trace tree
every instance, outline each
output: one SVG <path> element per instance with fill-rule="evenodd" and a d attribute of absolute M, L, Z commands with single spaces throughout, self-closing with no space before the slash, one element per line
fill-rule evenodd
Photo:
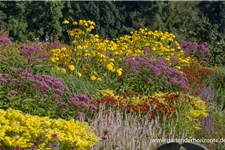
<path fill-rule="evenodd" d="M 3 17 L 1 20 L 1 21 L 3 24 L 4 28 L 5 28 L 9 31 L 10 35 L 10 38 L 13 40 L 17 40 L 24 41 L 27 39 L 26 37 L 27 23 L 25 15 L 26 17 L 26 12 L 25 7 L 26 9 L 26 3 L 24 2 L 11 1 L 9 2 L 1 2 L 1 10 Z"/>
<path fill-rule="evenodd" d="M 10 36 L 13 40 L 25 41 L 29 40 L 34 41 L 35 39 L 39 39 L 41 41 L 45 41 L 48 36 L 49 39 L 53 39 L 61 34 L 61 30 L 62 30 L 60 19 L 61 19 L 62 15 L 61 9 L 63 8 L 63 3 L 65 2 L 58 2 L 46 1 L 36 2 L 28 1 L 30 2 L 15 1 L 12 1 L 8 2 L 1 2 L 0 4 L 1 12 L 0 10 L 1 21 L 0 19 L 2 26 L 8 30 L 9 30 Z"/>
<path fill-rule="evenodd" d="M 58 1 L 41 1 L 39 2 L 28 2 L 27 11 L 28 15 L 26 17 L 27 20 L 29 20 L 28 25 L 28 33 L 27 33 L 30 40 L 33 40 L 37 38 L 41 41 L 44 41 L 48 39 L 51 41 L 61 35 L 62 28 L 61 25 L 62 11 L 61 11 L 64 5 L 64 2 Z"/>

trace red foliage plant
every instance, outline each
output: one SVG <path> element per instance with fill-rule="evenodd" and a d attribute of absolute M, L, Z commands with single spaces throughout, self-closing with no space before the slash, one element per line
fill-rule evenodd
<path fill-rule="evenodd" d="M 99 99 L 92 99 L 91 101 L 97 106 L 101 105 L 105 105 L 108 107 L 118 108 L 122 110 L 126 111 L 130 113 L 137 113 L 148 114 L 153 117 L 157 115 L 158 114 L 159 116 L 164 115 L 166 115 L 167 118 L 170 118 L 174 113 L 177 106 L 176 105 L 176 100 L 178 100 L 180 95 L 177 93 L 172 93 L 163 95 L 165 96 L 157 97 L 147 96 L 143 96 L 139 94 L 135 97 L 137 97 L 142 100 L 143 100 L 143 102 L 138 104 L 129 104 L 125 102 L 129 101 L 128 98 L 133 96 L 132 92 L 128 94 L 123 94 L 123 95 L 119 97 L 109 96 L 104 96 Z M 161 102 L 161 99 L 164 99 L 164 102 Z"/>
<path fill-rule="evenodd" d="M 182 71 L 186 74 L 190 85 L 192 86 L 190 87 L 205 87 L 207 83 L 207 79 L 208 81 L 212 75 L 212 71 L 206 68 L 198 68 L 184 67 Z"/>

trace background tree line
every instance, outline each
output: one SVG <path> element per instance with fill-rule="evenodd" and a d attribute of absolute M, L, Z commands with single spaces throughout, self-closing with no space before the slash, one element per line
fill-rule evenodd
<path fill-rule="evenodd" d="M 65 29 L 61 22 L 65 19 L 69 19 L 70 21 L 82 19 L 89 19 L 95 21 L 96 25 L 94 32 L 105 38 L 112 38 L 120 36 L 140 28 L 146 27 L 155 30 L 166 31 L 171 32 L 177 36 L 181 40 L 195 41 L 199 43 L 207 42 L 215 55 L 220 56 L 224 53 L 225 44 L 224 43 L 225 21 L 225 2 L 215 2 L 211 1 L 205 2 L 192 2 L 180 2 L 172 1 L 168 2 L 156 1 L 144 1 L 140 2 L 136 1 L 129 2 L 125 1 L 87 1 L 89 2 L 81 1 L 32 1 L 9 1 L 5 2 L 0 2 L 0 23 L 4 29 L 9 31 L 11 40 L 14 41 L 46 41 L 46 39 L 53 40 L 58 38 L 62 41 L 65 41 L 63 34 L 65 34 Z"/>

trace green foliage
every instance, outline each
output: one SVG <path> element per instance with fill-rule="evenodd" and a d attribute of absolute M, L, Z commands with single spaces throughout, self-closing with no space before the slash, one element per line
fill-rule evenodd
<path fill-rule="evenodd" d="M 1 21 L 4 26 L 4 28 L 8 30 L 10 33 L 11 37 L 12 37 L 17 40 L 26 40 L 26 33 L 27 23 L 26 16 L 26 12 L 25 7 L 26 9 L 26 5 L 24 2 L 20 2 L 13 1 L 9 2 L 1 2 L 0 8 L 1 6 L 1 11 L 4 15 L 4 17 Z"/>
<path fill-rule="evenodd" d="M 120 34 L 120 30 L 122 26 L 122 22 L 124 18 L 120 10 L 121 9 L 116 6 L 115 2 L 110 1 L 104 2 L 96 2 L 90 1 L 92 2 L 66 2 L 62 11 L 63 11 L 63 16 L 71 21 L 78 20 L 78 19 L 93 20 L 96 24 L 95 32 L 99 34 L 103 37 L 115 37 L 119 35 Z"/>
<path fill-rule="evenodd" d="M 10 107 L 16 109 L 18 109 L 24 112 L 34 115 L 45 116 L 47 115 L 54 118 L 63 117 L 62 115 L 60 106 L 58 106 L 52 101 L 51 97 L 47 98 L 43 98 L 42 93 L 35 88 L 35 84 L 25 78 L 20 78 L 21 80 L 20 84 L 16 83 L 7 83 L 5 86 L 4 84 L 0 86 L 0 95 L 1 103 L 0 108 L 2 109 L 6 109 Z M 11 72 L 12 73 L 8 74 L 11 77 L 15 77 L 12 79 L 20 79 L 16 75 Z M 16 91 L 17 93 L 18 94 L 13 94 L 12 90 Z M 48 109 L 52 107 L 54 108 L 50 109 Z"/>
<path fill-rule="evenodd" d="M 26 9 L 27 14 L 26 19 L 29 20 L 28 25 L 28 29 L 27 27 L 28 33 L 28 40 L 35 40 L 35 38 L 39 38 L 40 36 L 40 41 L 45 41 L 46 39 L 50 39 L 48 40 L 52 41 L 56 39 L 61 35 L 62 27 L 61 25 L 62 11 L 61 11 L 64 5 L 64 2 L 58 1 L 55 2 L 51 1 L 42 1 L 38 2 L 26 2 L 27 6 L 27 11 Z"/>
<path fill-rule="evenodd" d="M 208 43 L 213 55 L 212 63 L 224 65 L 224 53 L 223 51 L 224 45 L 222 36 L 225 31 L 224 26 L 225 22 L 224 15 L 225 7 L 224 2 L 159 2 L 161 1 L 153 2 L 115 2 L 111 1 L 101 2 L 94 1 L 88 2 L 60 2 L 62 1 L 56 2 L 45 1 L 39 2 L 26 2 L 19 1 L 15 2 L 0 2 L 0 22 L 5 30 L 9 30 L 11 39 L 14 40 L 24 41 L 28 40 L 33 41 L 37 40 L 44 41 L 51 41 L 59 39 L 68 43 L 69 40 L 62 36 L 67 34 L 61 23 L 65 17 L 71 21 L 81 19 L 92 20 L 97 24 L 94 32 L 105 38 L 111 38 L 119 36 L 140 28 L 147 27 L 153 30 L 166 31 L 174 33 L 179 39 L 195 41 L 202 43 L 203 41 Z"/>
<path fill-rule="evenodd" d="M 196 22 L 195 27 L 189 34 L 187 38 L 190 40 L 195 41 L 199 43 L 207 42 L 209 46 L 210 51 L 212 55 L 210 62 L 211 62 L 211 65 L 225 65 L 225 61 L 224 60 L 225 56 L 224 49 L 225 45 L 224 40 L 221 33 L 219 32 L 219 28 L 218 24 L 214 24 L 210 23 L 209 18 L 205 17 L 207 16 L 202 16 L 201 19 Z"/>
<path fill-rule="evenodd" d="M 212 76 L 209 82 L 210 82 L 209 85 L 216 93 L 216 95 L 214 97 L 214 101 L 216 104 L 219 110 L 225 110 L 225 83 L 224 85 L 225 81 L 225 73 L 224 69 L 220 69 L 222 70 L 216 70 L 214 71 Z"/>
<path fill-rule="evenodd" d="M 0 10 L 0 15 L 2 16 L 0 21 L 3 25 L 5 29 L 9 30 L 10 34 L 10 36 L 14 41 L 18 40 L 20 41 L 24 41 L 28 40 L 33 41 L 39 38 L 39 36 L 41 41 L 46 41 L 44 40 L 48 39 L 52 40 L 57 38 L 61 33 L 62 28 L 61 26 L 61 22 L 60 17 L 61 19 L 62 15 L 61 9 L 63 8 L 63 3 L 65 2 L 49 2 L 51 1 L 33 2 L 12 1 L 8 2 L 1 2 L 0 4 L 1 12 Z"/>
<path fill-rule="evenodd" d="M 204 1 L 206 2 L 201 2 L 198 7 L 199 7 L 200 10 L 202 14 L 204 14 L 208 19 L 209 17 L 209 22 L 213 24 L 217 24 L 219 28 L 218 27 L 218 32 L 221 32 L 219 33 L 224 34 L 225 30 L 224 26 L 225 20 L 224 21 L 225 17 L 224 13 L 225 9 L 225 2 L 219 1 L 207 1 L 209 2 Z"/>
<path fill-rule="evenodd" d="M 67 89 L 70 89 L 70 92 L 73 93 L 83 93 L 87 94 L 92 97 L 94 98 L 98 98 L 97 90 L 102 89 L 101 85 L 92 84 L 90 81 L 88 81 L 81 77 L 75 76 L 71 76 L 67 74 L 63 74 L 58 71 L 56 71 L 52 69 L 50 72 L 50 75 L 54 76 L 54 77 L 62 79 L 62 80 L 65 86 L 66 84 Z"/>
<path fill-rule="evenodd" d="M 188 35 L 189 31 L 193 29 L 194 28 L 190 25 L 193 24 L 198 18 L 197 10 L 196 5 L 200 2 L 164 2 L 160 1 L 152 2 L 148 1 L 150 2 L 118 2 L 116 3 L 117 7 L 122 8 L 121 11 L 121 15 L 123 11 L 124 13 L 123 29 L 121 31 L 123 34 L 140 28 L 147 27 L 153 30 L 157 30 L 165 32 L 166 31 L 174 33 L 178 37 L 183 39 Z"/>

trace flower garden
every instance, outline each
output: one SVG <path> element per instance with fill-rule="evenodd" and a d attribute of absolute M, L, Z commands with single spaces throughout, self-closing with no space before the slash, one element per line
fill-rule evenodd
<path fill-rule="evenodd" d="M 5 150 L 89 150 L 153 150 L 165 143 L 153 143 L 150 139 L 221 139 L 225 137 L 225 68 L 210 65 L 211 54 L 207 44 L 185 41 L 178 41 L 172 33 L 157 31 L 152 31 L 146 28 L 142 28 L 129 34 L 113 39 L 104 39 L 91 31 L 95 28 L 95 22 L 88 20 L 79 20 L 72 22 L 64 19 L 63 23 L 66 28 L 70 42 L 65 44 L 58 41 L 52 43 L 16 42 L 11 42 L 8 36 L 0 36 L 0 137 L 0 149 Z M 225 143 L 201 143 L 211 150 L 217 149 L 221 150 L 225 149 Z"/>

